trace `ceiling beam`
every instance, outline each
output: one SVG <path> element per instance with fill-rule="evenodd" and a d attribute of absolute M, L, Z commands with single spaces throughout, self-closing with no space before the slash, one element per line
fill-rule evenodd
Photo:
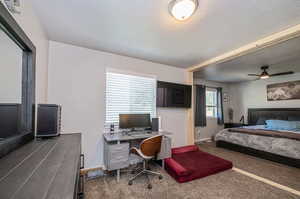
<path fill-rule="evenodd" d="M 251 53 L 276 44 L 289 40 L 300 36 L 300 24 L 297 25 L 289 28 L 285 30 L 271 35 L 263 38 L 256 41 L 243 46 L 234 50 L 228 52 L 221 55 L 205 61 L 195 66 L 189 67 L 187 70 L 190 72 L 194 72 L 198 70 L 203 67 L 205 67 L 212 64 L 216 64 L 228 61 L 247 54 Z"/>

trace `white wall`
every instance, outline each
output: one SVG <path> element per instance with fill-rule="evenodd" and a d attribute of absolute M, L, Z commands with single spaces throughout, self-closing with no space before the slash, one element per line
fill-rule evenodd
<path fill-rule="evenodd" d="M 242 115 L 245 115 L 245 119 L 247 119 L 247 109 L 250 108 L 300 108 L 300 100 L 273 101 L 267 101 L 267 91 L 266 87 L 268 84 L 279 83 L 297 80 L 300 80 L 300 73 L 295 73 L 297 74 L 287 76 L 275 77 L 269 79 L 263 80 L 251 81 L 235 84 L 230 84 L 231 105 L 234 110 L 234 122 L 238 122 Z"/>
<path fill-rule="evenodd" d="M 36 98 L 37 103 L 45 103 L 47 100 L 47 79 L 48 57 L 48 51 L 49 43 L 48 38 L 43 29 L 33 9 L 31 1 L 25 0 L 27 1 L 21 1 L 21 14 L 12 14 L 12 15 L 24 31 L 34 44 L 37 52 L 36 57 Z"/>
<path fill-rule="evenodd" d="M 86 156 L 86 166 L 90 168 L 103 166 L 102 141 L 102 136 L 105 119 L 105 80 L 106 68 L 112 68 L 120 70 L 126 70 L 137 73 L 152 75 L 156 76 L 158 80 L 180 83 L 185 83 L 187 76 L 185 70 L 177 68 L 141 60 L 74 46 L 56 42 L 50 41 L 49 56 L 48 97 L 48 103 L 62 104 L 62 127 L 63 133 L 82 132 L 83 138 L 83 150 Z M 173 146 L 187 145 L 187 109 L 175 109 L 161 108 L 157 110 L 157 115 L 162 117 L 162 128 L 173 133 Z"/>
<path fill-rule="evenodd" d="M 196 127 L 195 130 L 195 141 L 200 141 L 205 139 L 209 139 L 217 133 L 224 128 L 224 125 L 218 125 L 217 122 L 217 118 L 215 118 L 207 117 L 207 126 L 205 127 Z M 194 78 L 194 84 L 205 85 L 209 87 L 222 87 L 223 89 L 223 93 L 225 92 L 229 94 L 229 85 L 224 83 L 220 83 L 211 81 L 208 81 L 201 79 Z M 224 119 L 224 123 L 228 121 L 228 114 L 229 102 L 223 102 Z"/>
<path fill-rule="evenodd" d="M 0 87 L 0 103 L 22 103 L 22 54 L 23 52 L 19 46 L 12 40 L 1 30 L 0 31 Z"/>

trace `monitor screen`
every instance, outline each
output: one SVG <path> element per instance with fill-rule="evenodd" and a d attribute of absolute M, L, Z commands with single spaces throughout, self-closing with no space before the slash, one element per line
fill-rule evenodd
<path fill-rule="evenodd" d="M 147 128 L 151 127 L 150 114 L 120 114 L 119 117 L 119 128 L 121 129 L 138 128 Z"/>

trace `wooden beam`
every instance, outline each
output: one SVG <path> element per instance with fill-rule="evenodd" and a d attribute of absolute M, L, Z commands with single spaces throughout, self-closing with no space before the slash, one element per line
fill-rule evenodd
<path fill-rule="evenodd" d="M 213 58 L 203 62 L 198 65 L 188 68 L 189 73 L 190 72 L 194 72 L 198 70 L 203 67 L 205 67 L 212 64 L 216 64 L 231 60 L 238 57 L 245 55 L 249 53 L 255 52 L 264 48 L 275 45 L 282 42 L 295 38 L 300 36 L 300 24 L 297 25 L 282 31 L 263 38 L 254 42 L 250 43 L 246 45 Z"/>
<path fill-rule="evenodd" d="M 195 143 L 195 136 L 194 131 L 195 133 L 194 116 L 194 95 L 193 76 L 193 72 L 188 72 L 187 83 L 192 86 L 192 97 L 191 108 L 188 109 L 188 121 L 187 125 L 188 129 L 187 139 L 188 145 L 191 145 Z"/>
<path fill-rule="evenodd" d="M 81 169 L 80 172 L 81 175 L 85 175 L 89 172 L 97 171 L 100 170 L 98 171 L 103 171 L 105 170 L 101 167 L 96 167 L 98 168 L 93 168 Z"/>

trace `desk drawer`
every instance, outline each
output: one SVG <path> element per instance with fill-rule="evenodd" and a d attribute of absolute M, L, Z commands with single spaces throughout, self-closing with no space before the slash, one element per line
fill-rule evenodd
<path fill-rule="evenodd" d="M 110 160 L 115 160 L 119 159 L 128 160 L 129 156 L 129 149 L 125 151 L 117 151 L 109 152 L 108 156 Z"/>
<path fill-rule="evenodd" d="M 118 157 L 117 157 L 113 159 L 110 160 L 108 164 L 108 170 L 114 170 L 124 168 L 129 166 L 129 162 L 128 158 L 125 158 L 120 156 Z"/>
<path fill-rule="evenodd" d="M 128 151 L 116 151 L 110 154 L 109 155 L 109 162 L 117 162 L 124 161 L 128 161 L 129 157 L 129 155 Z"/>
<path fill-rule="evenodd" d="M 119 169 L 123 168 L 128 167 L 129 161 L 128 163 L 129 157 L 129 143 L 123 143 L 121 144 L 108 144 L 105 146 L 106 166 L 108 170 L 112 170 Z"/>
<path fill-rule="evenodd" d="M 121 144 L 114 144 L 108 145 L 108 155 L 110 159 L 115 157 L 116 156 L 126 156 L 126 153 L 128 157 L 129 151 L 129 143 L 123 143 Z"/>

